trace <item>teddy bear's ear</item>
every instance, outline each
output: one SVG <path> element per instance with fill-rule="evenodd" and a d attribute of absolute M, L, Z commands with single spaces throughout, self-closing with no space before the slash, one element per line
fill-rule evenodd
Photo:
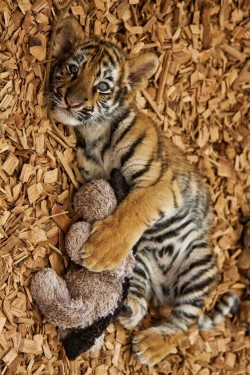
<path fill-rule="evenodd" d="M 66 18 L 62 20 L 57 29 L 56 34 L 54 45 L 52 51 L 52 57 L 57 59 L 61 59 L 66 57 L 70 55 L 74 49 L 76 49 L 82 42 L 84 38 L 84 34 L 82 26 L 79 23 L 73 16 Z"/>

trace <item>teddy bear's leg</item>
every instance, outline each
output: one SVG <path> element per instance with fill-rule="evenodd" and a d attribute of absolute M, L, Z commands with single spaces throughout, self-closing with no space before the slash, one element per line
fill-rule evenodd
<path fill-rule="evenodd" d="M 75 327 L 84 324 L 83 318 L 88 312 L 88 306 L 80 299 L 71 299 L 66 282 L 51 269 L 47 268 L 36 273 L 33 277 L 31 283 L 31 292 L 41 311 L 48 319 L 51 323 L 65 328 L 68 327 Z"/>

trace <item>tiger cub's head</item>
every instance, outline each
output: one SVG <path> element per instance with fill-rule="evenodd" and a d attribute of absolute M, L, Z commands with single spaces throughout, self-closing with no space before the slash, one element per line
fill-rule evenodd
<path fill-rule="evenodd" d="M 53 48 L 53 56 L 54 60 L 50 75 L 49 96 L 50 108 L 52 116 L 61 123 L 74 126 L 79 125 L 91 125 L 100 124 L 108 121 L 121 111 L 121 108 L 125 108 L 130 104 L 133 99 L 132 93 L 136 90 L 146 86 L 148 78 L 152 76 L 156 70 L 158 65 L 158 60 L 155 54 L 147 53 L 127 61 L 122 51 L 115 45 L 107 41 L 96 38 L 84 39 L 84 34 L 81 26 L 74 17 L 70 17 L 63 20 L 58 29 Z"/>

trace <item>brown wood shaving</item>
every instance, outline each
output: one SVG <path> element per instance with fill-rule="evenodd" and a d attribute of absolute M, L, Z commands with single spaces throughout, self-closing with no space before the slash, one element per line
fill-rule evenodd
<path fill-rule="evenodd" d="M 134 0 L 93 0 L 0 0 L 0 370 L 1 374 L 37 375 L 42 374 L 132 375 L 161 374 L 233 375 L 250 373 L 249 307 L 249 247 L 243 245 L 241 238 L 244 225 L 250 217 L 250 165 L 249 92 L 250 86 L 249 1 L 196 1 L 175 2 L 171 0 L 144 1 Z M 185 152 L 188 160 L 194 164 L 209 184 L 214 211 L 212 244 L 222 276 L 218 286 L 207 300 L 207 309 L 212 308 L 222 293 L 232 288 L 243 299 L 237 317 L 227 318 L 210 332 L 199 332 L 195 326 L 186 333 L 169 339 L 169 353 L 159 365 L 152 368 L 139 364 L 131 349 L 132 334 L 116 323 L 108 327 L 102 349 L 94 353 L 84 354 L 71 363 L 67 360 L 55 328 L 43 317 L 32 300 L 28 285 L 35 270 L 49 266 L 61 274 L 69 266 L 64 247 L 64 234 L 77 218 L 72 209 L 73 195 L 83 181 L 77 166 L 75 151 L 76 141 L 73 129 L 64 127 L 48 117 L 49 110 L 45 95 L 52 58 L 52 48 L 60 20 L 72 13 L 83 26 L 86 37 L 96 35 L 118 43 L 130 57 L 149 51 L 155 52 L 159 57 L 159 67 L 148 88 L 135 96 L 137 105 L 163 127 L 167 136 Z M 171 314 L 171 307 L 165 307 L 158 311 L 153 306 L 139 329 L 144 328 Z"/>

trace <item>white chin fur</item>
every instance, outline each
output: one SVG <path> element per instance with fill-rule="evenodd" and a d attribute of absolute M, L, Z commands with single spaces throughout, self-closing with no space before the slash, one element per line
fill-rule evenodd
<path fill-rule="evenodd" d="M 51 113 L 53 118 L 59 122 L 60 122 L 65 125 L 74 126 L 80 125 L 82 123 L 79 121 L 72 115 L 66 110 L 62 108 L 56 108 L 51 111 Z"/>

